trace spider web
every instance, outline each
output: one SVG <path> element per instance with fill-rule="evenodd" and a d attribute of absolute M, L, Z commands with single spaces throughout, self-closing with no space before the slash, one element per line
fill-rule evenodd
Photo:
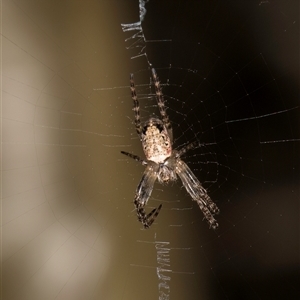
<path fill-rule="evenodd" d="M 151 67 L 156 68 L 162 87 L 174 133 L 174 147 L 179 148 L 198 139 L 202 146 L 187 153 L 185 159 L 221 210 L 217 218 L 221 227 L 215 231 L 209 230 L 198 207 L 178 183 L 171 186 L 156 186 L 149 204 L 149 209 L 163 203 L 163 208 L 150 234 L 142 231 L 138 242 L 147 247 L 155 247 L 157 256 L 156 268 L 159 299 L 265 299 L 298 298 L 299 294 L 299 104 L 298 82 L 299 26 L 298 4 L 293 1 L 225 1 L 197 1 L 185 3 L 181 1 L 139 1 L 140 21 L 121 25 L 126 37 L 126 44 L 130 57 L 141 107 L 141 114 L 144 120 L 158 113 L 150 72 Z M 143 272 L 155 272 L 145 256 L 139 263 L 131 263 L 132 268 L 141 268 Z M 140 178 L 133 177 L 137 183 Z"/>
<path fill-rule="evenodd" d="M 1 38 L 2 62 L 2 185 L 1 270 L 3 299 L 92 299 L 299 299 L 299 2 L 290 0 L 272 1 L 178 1 L 139 0 L 117 1 L 72 1 L 4 0 Z M 159 116 L 151 74 L 151 67 L 155 68 L 160 79 L 174 133 L 174 147 L 179 149 L 192 141 L 199 141 L 201 147 L 187 152 L 183 158 L 220 208 L 220 214 L 215 217 L 220 225 L 216 231 L 209 229 L 198 206 L 191 199 L 179 181 L 169 185 L 156 184 L 146 211 L 163 203 L 162 210 L 150 230 L 143 230 L 137 219 L 133 204 L 134 193 L 145 169 L 142 165 L 120 154 L 121 149 L 145 158 L 135 130 L 129 84 L 129 72 L 134 74 L 143 122 L 153 115 Z"/>

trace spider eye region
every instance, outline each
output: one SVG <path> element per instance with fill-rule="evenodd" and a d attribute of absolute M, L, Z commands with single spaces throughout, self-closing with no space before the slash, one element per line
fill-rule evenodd
<path fill-rule="evenodd" d="M 172 152 L 171 140 L 165 127 L 162 122 L 158 119 L 150 119 L 145 125 L 142 134 L 142 144 L 145 155 L 147 159 L 159 164 L 164 162 L 167 158 L 171 156 Z"/>

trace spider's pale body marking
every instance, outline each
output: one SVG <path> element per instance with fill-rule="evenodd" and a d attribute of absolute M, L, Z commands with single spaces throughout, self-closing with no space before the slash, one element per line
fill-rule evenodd
<path fill-rule="evenodd" d="M 172 149 L 173 138 L 172 127 L 168 117 L 164 103 L 163 95 L 155 69 L 151 69 L 156 93 L 157 102 L 162 120 L 155 118 L 151 118 L 142 126 L 140 119 L 140 115 L 139 102 L 137 97 L 132 73 L 130 76 L 130 83 L 131 93 L 134 105 L 135 123 L 136 130 L 142 144 L 146 159 L 144 160 L 137 156 L 123 151 L 120 152 L 136 160 L 146 167 L 144 173 L 135 193 L 134 203 L 137 213 L 138 220 L 143 224 L 144 228 L 149 228 L 157 217 L 161 209 L 162 205 L 160 205 L 147 214 L 144 208 L 150 198 L 156 179 L 160 183 L 166 183 L 177 180 L 177 174 L 181 180 L 183 185 L 194 201 L 196 201 L 209 224 L 214 229 L 219 226 L 213 215 L 219 213 L 219 209 L 209 196 L 197 178 L 190 169 L 180 157 L 188 151 L 194 149 L 200 143 L 192 143 L 183 148 L 178 151 Z"/>
<path fill-rule="evenodd" d="M 147 159 L 159 164 L 164 162 L 172 153 L 172 147 L 170 138 L 168 134 L 167 130 L 164 125 L 163 122 L 156 118 L 152 118 L 145 124 L 142 136 L 142 144 L 145 155 Z"/>

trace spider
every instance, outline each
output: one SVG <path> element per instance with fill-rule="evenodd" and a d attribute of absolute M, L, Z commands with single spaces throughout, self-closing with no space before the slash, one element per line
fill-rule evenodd
<path fill-rule="evenodd" d="M 154 68 L 152 68 L 152 75 L 155 88 L 156 96 L 161 119 L 152 117 L 142 124 L 140 118 L 140 109 L 135 87 L 133 74 L 130 74 L 130 88 L 134 107 L 133 109 L 135 117 L 135 127 L 138 135 L 141 141 L 146 160 L 142 159 L 138 156 L 127 152 L 121 151 L 121 153 L 137 161 L 146 167 L 144 173 L 135 193 L 134 203 L 138 220 L 142 223 L 144 228 L 148 229 L 152 224 L 158 215 L 162 207 L 162 203 L 147 214 L 145 210 L 145 207 L 151 195 L 156 180 L 162 184 L 177 180 L 177 174 L 181 180 L 183 185 L 194 201 L 196 201 L 209 224 L 213 229 L 217 228 L 218 224 L 213 215 L 219 213 L 219 209 L 209 196 L 206 190 L 187 165 L 180 157 L 187 152 L 199 146 L 198 142 L 191 143 L 179 150 L 172 150 L 173 136 L 172 127 L 168 116 L 166 112 L 163 95 L 158 76 Z"/>

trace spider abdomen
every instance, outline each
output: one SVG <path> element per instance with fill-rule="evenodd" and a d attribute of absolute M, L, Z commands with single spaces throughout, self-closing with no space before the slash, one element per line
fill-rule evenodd
<path fill-rule="evenodd" d="M 151 118 L 145 125 L 142 134 L 142 144 L 145 155 L 147 159 L 156 163 L 163 163 L 167 158 L 171 156 L 172 150 L 171 141 L 169 136 L 167 130 L 161 120 L 155 118 Z"/>

